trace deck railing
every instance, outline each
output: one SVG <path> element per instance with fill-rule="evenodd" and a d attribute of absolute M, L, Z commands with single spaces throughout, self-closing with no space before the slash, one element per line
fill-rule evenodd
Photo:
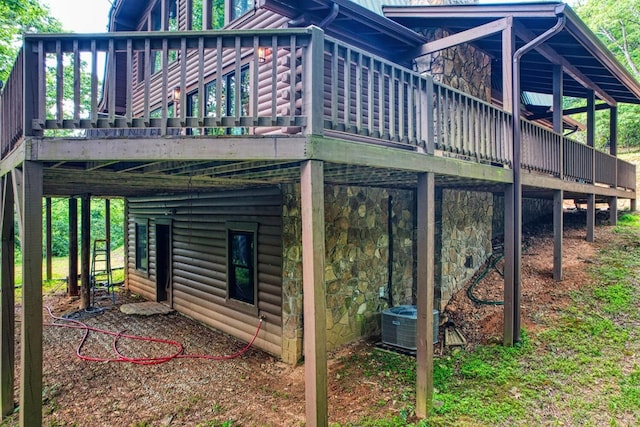
<path fill-rule="evenodd" d="M 0 98 L 0 134 L 3 157 L 25 136 L 131 137 L 173 135 L 225 137 L 299 133 L 336 135 L 373 143 L 385 143 L 502 167 L 512 167 L 512 116 L 488 103 L 436 82 L 432 78 L 326 36 L 319 28 L 305 29 L 249 30 L 233 31 L 112 33 L 101 35 L 26 35 L 24 46 Z M 530 171 L 580 182 L 635 189 L 635 166 L 530 122 L 523 120 L 522 125 L 522 167 Z M 107 57 L 104 77 L 97 71 Z"/>
<path fill-rule="evenodd" d="M 23 136 L 24 112 L 23 100 L 24 96 L 23 92 L 24 88 L 23 73 L 24 55 L 24 51 L 21 50 L 2 92 L 0 98 L 0 149 L 3 158 L 11 149 Z"/>

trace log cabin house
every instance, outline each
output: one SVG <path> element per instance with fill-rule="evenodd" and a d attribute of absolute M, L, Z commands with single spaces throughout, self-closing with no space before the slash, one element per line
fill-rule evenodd
<path fill-rule="evenodd" d="M 392 305 L 417 303 L 417 414 L 427 415 L 432 394 L 433 332 L 432 308 L 441 308 L 491 254 L 491 237 L 505 235 L 504 344 L 520 340 L 520 246 L 522 221 L 552 212 L 555 234 L 553 277 L 562 280 L 562 204 L 565 199 L 587 200 L 587 240 L 595 237 L 595 202 L 609 203 L 615 223 L 617 199 L 629 199 L 635 209 L 635 166 L 617 158 L 617 104 L 640 102 L 640 86 L 564 3 L 410 5 L 409 1 L 332 0 L 116 0 L 111 11 L 108 34 L 28 34 L 0 98 L 0 134 L 2 190 L 2 362 L 0 372 L 2 414 L 13 411 L 13 217 L 17 215 L 23 255 L 23 311 L 21 343 L 21 426 L 41 425 L 42 355 L 42 197 L 69 197 L 72 212 L 79 197 L 86 216 L 89 197 L 126 198 L 126 288 L 146 298 L 168 304 L 181 313 L 248 341 L 260 316 L 266 321 L 254 345 L 292 364 L 305 359 L 307 425 L 327 425 L 326 350 L 380 330 L 380 311 Z M 595 117 L 605 109 L 610 116 L 609 153 L 595 149 Z M 564 129 L 576 123 L 566 114 L 586 112 L 586 144 L 564 134 Z M 582 98 L 586 106 L 563 112 L 563 97 Z M 88 248 L 81 257 L 83 283 L 88 283 Z M 532 107 L 526 99 L 549 99 L 549 105 Z M 90 247 L 89 233 L 82 232 L 83 249 Z"/>

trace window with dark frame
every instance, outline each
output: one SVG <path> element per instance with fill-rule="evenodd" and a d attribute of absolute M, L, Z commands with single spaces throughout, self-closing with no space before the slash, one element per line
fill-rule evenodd
<path fill-rule="evenodd" d="M 135 268 L 140 271 L 144 272 L 148 272 L 148 224 L 145 220 L 145 222 L 136 222 L 135 227 Z"/>
<path fill-rule="evenodd" d="M 253 223 L 229 223 L 227 226 L 227 299 L 244 303 L 257 307 L 257 244 L 256 240 L 257 232 L 257 224 Z"/>
<path fill-rule="evenodd" d="M 254 0 L 231 0 L 230 21 L 233 21 L 238 18 L 242 16 L 251 10 L 254 6 Z"/>
<path fill-rule="evenodd" d="M 220 92 L 220 100 L 217 99 L 217 88 L 218 80 L 213 80 L 207 83 L 204 87 L 205 98 L 204 101 L 204 117 L 216 117 L 218 101 L 220 104 L 220 111 L 222 116 L 227 116 L 232 117 L 236 115 L 236 97 L 240 95 L 240 117 L 249 115 L 250 93 L 250 80 L 249 65 L 244 65 L 241 70 L 239 91 L 236 81 L 235 70 L 222 76 Z M 230 128 L 208 128 L 204 129 L 204 134 L 209 135 L 241 135 L 246 134 L 250 131 L 245 127 L 232 127 Z M 187 96 L 187 115 L 190 117 L 197 117 L 199 112 L 199 96 L 198 91 L 192 91 Z M 196 135 L 202 134 L 202 130 L 195 128 L 189 131 L 189 134 Z"/>

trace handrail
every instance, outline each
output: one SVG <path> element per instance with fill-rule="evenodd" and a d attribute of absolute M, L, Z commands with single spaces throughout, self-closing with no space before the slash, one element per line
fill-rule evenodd
<path fill-rule="evenodd" d="M 2 156 L 6 156 L 24 136 L 82 136 L 87 138 L 160 136 L 164 135 L 257 136 L 268 134 L 340 132 L 345 137 L 374 143 L 387 142 L 410 149 L 512 169 L 512 115 L 489 103 L 437 82 L 432 78 L 325 35 L 318 27 L 305 29 L 232 30 L 199 32 L 136 32 L 80 35 L 76 34 L 29 34 L 0 97 L 0 133 Z M 575 141 L 538 124 L 522 119 L 520 123 L 522 139 L 522 169 L 574 181 L 635 190 L 635 166 Z M 104 82 L 98 70 L 100 61 L 106 61 Z"/>
<path fill-rule="evenodd" d="M 0 150 L 3 157 L 10 152 L 13 147 L 23 136 L 23 116 L 24 112 L 23 105 L 23 91 L 24 87 L 23 76 L 23 67 L 24 47 L 19 52 L 13 68 L 6 83 L 0 92 L 0 139 L 1 143 Z"/>

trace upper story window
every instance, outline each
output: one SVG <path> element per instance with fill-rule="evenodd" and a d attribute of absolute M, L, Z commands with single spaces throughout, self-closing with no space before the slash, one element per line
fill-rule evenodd
<path fill-rule="evenodd" d="M 205 29 L 221 29 L 227 24 L 242 16 L 254 8 L 255 4 L 255 0 L 186 0 L 191 2 L 191 30 L 197 31 Z M 203 23 L 206 18 L 209 22 Z M 202 12 L 207 11 L 206 15 Z"/>
<path fill-rule="evenodd" d="M 230 15 L 230 22 L 240 17 L 250 11 L 254 6 L 254 0 L 231 0 Z"/>
<path fill-rule="evenodd" d="M 204 90 L 205 95 L 203 116 L 208 117 L 216 117 L 218 108 L 218 102 L 220 105 L 220 116 L 236 117 L 245 117 L 249 115 L 250 93 L 250 81 L 249 66 L 241 67 L 239 83 L 235 71 L 224 74 L 221 79 L 216 79 L 209 82 L 205 85 Z M 247 127 L 231 127 L 229 128 L 221 128 L 191 129 L 191 134 L 198 135 L 203 133 L 209 135 L 222 135 L 226 134 L 237 135 L 247 134 L 249 132 Z M 195 91 L 188 94 L 187 99 L 187 115 L 191 117 L 196 117 L 200 114 L 198 110 L 200 103 L 199 93 Z M 217 97 L 217 85 L 220 84 L 220 98 Z"/>

